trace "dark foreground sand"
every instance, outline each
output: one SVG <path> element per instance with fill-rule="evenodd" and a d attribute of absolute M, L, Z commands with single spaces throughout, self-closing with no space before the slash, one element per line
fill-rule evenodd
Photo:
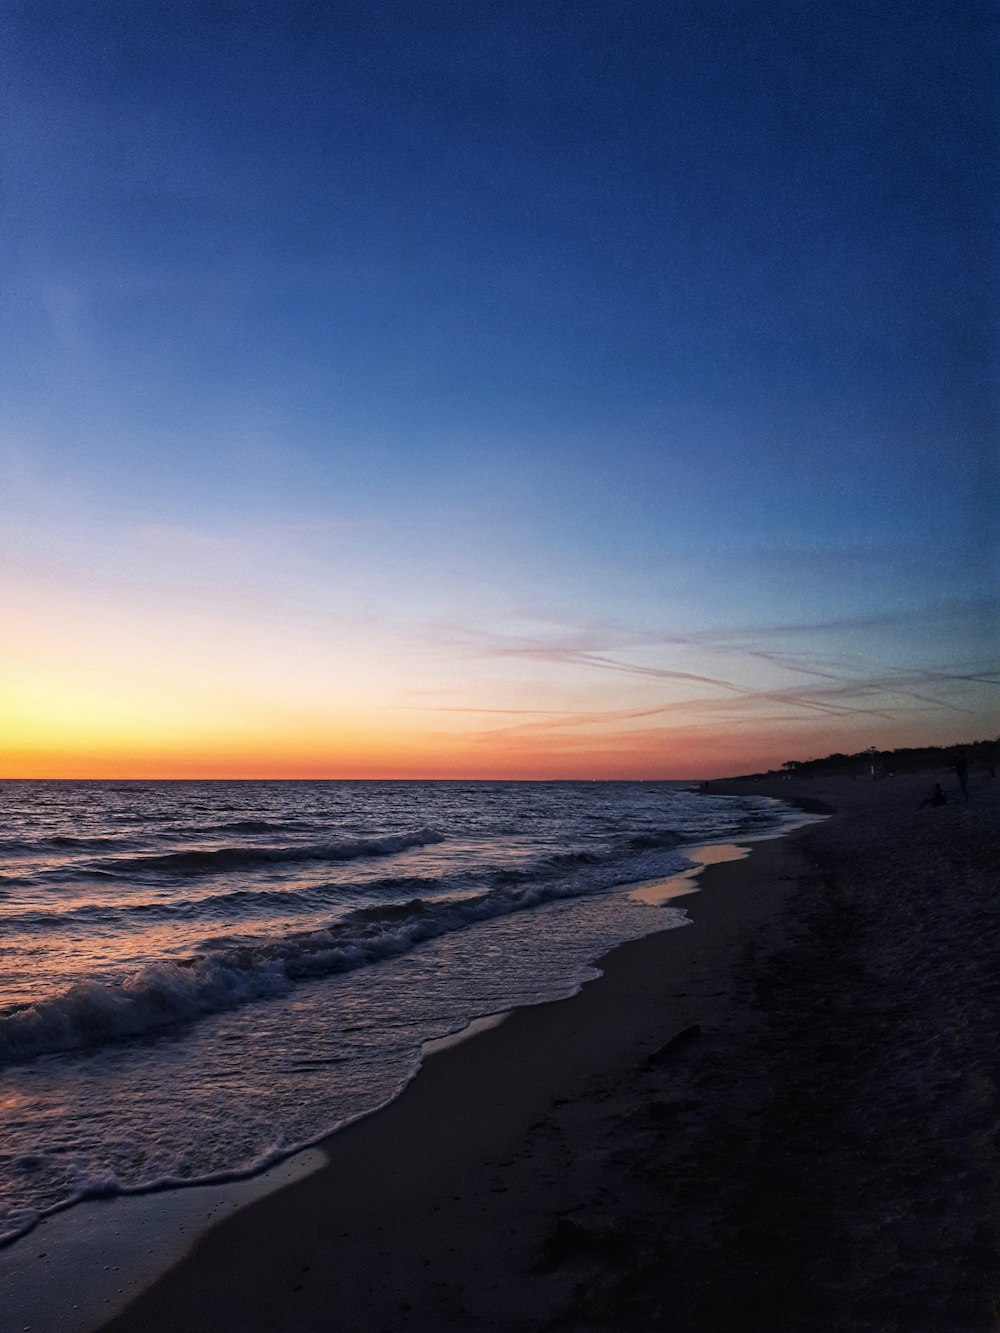
<path fill-rule="evenodd" d="M 996 1229 L 998 1117 L 1000 782 L 974 784 L 970 804 L 918 811 L 929 777 L 780 784 L 749 789 L 825 803 L 838 813 L 785 839 L 757 844 L 748 860 L 705 870 L 700 893 L 680 900 L 696 924 L 622 947 L 604 960 L 605 975 L 571 1000 L 518 1012 L 502 1025 L 433 1057 L 398 1102 L 328 1141 L 326 1168 L 242 1210 L 205 1236 L 186 1259 L 107 1326 L 115 1331 L 280 1331 L 631 1329 L 816 1333 L 821 1330 L 985 1330 L 999 1328 Z"/>

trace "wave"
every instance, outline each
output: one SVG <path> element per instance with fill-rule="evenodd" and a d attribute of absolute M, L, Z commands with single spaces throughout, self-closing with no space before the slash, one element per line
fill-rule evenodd
<path fill-rule="evenodd" d="M 116 837 L 82 837 L 66 835 L 57 835 L 45 840 L 45 844 L 53 847 L 86 850 L 101 850 L 105 848 L 127 848 L 134 845 L 130 840 Z"/>
<path fill-rule="evenodd" d="M 540 878 L 551 878 L 582 867 L 600 865 L 608 858 L 590 850 L 579 850 L 570 852 L 549 854 L 541 857 L 525 865 L 501 869 L 495 873 L 495 881 L 500 884 L 518 884 L 536 880 Z"/>
<path fill-rule="evenodd" d="M 238 889 L 196 898 L 173 899 L 167 902 L 144 902 L 117 904 L 88 903 L 63 911 L 41 909 L 6 915 L 2 920 L 5 931 L 75 929 L 83 926 L 106 925 L 127 927 L 137 922 L 185 920 L 202 918 L 223 919 L 241 916 L 259 916 L 262 910 L 273 909 L 287 915 L 330 909 L 331 902 L 343 901 L 359 890 L 355 884 L 320 884 L 292 889 L 260 888 Z M 439 892 L 445 881 L 434 877 L 406 876 L 384 878 L 363 883 L 364 893 L 407 892 Z M 0 876 L 0 897 L 4 880 Z"/>
<path fill-rule="evenodd" d="M 0 896 L 5 896 L 6 890 L 10 888 L 16 888 L 32 886 L 36 884 L 35 878 L 31 876 L 20 876 L 5 874 L 0 874 Z"/>
<path fill-rule="evenodd" d="M 211 823 L 175 823 L 164 831 L 165 834 L 183 835 L 199 838 L 209 837 L 223 833 L 234 833 L 255 834 L 278 833 L 282 834 L 315 831 L 324 826 L 318 822 L 295 819 L 281 820 L 269 820 L 261 818 L 245 818 L 234 820 Z"/>
<path fill-rule="evenodd" d="M 633 852 L 639 852 L 660 849 L 670 849 L 678 846 L 686 839 L 673 829 L 663 829 L 650 831 L 637 835 L 629 839 L 628 848 Z"/>
<path fill-rule="evenodd" d="M 0 854 L 20 854 L 34 851 L 45 844 L 37 840 L 5 839 L 0 841 Z"/>
<path fill-rule="evenodd" d="M 14 839 L 0 840 L 0 853 L 24 855 L 58 851 L 104 851 L 110 849 L 128 849 L 136 845 L 132 840 L 116 837 L 82 837 L 67 835 L 55 835 L 32 840 L 26 839 Z"/>
<path fill-rule="evenodd" d="M 59 996 L 0 1015 L 0 1065 L 48 1053 L 97 1048 L 116 1041 L 146 1035 L 259 1000 L 284 994 L 296 983 L 354 969 L 405 953 L 419 944 L 467 926 L 587 892 L 578 880 L 522 886 L 506 885 L 460 901 L 430 902 L 418 897 L 402 904 L 370 905 L 351 912 L 327 928 L 249 942 L 182 961 L 159 961 L 149 964 L 116 986 L 84 981 Z"/>
<path fill-rule="evenodd" d="M 206 827 L 199 830 L 191 830 L 197 832 L 235 832 L 244 833 L 293 832 L 304 831 L 316 828 L 314 823 L 292 820 L 275 822 L 262 819 L 243 819 Z"/>
<path fill-rule="evenodd" d="M 271 864 L 335 861 L 390 855 L 412 848 L 443 841 L 445 836 L 429 827 L 414 832 L 369 839 L 359 839 L 334 843 L 293 845 L 281 847 L 241 846 L 171 852 L 131 857 L 121 857 L 93 863 L 93 870 L 104 875 L 113 875 L 163 871 L 176 875 L 194 876 L 234 870 L 249 869 Z"/>

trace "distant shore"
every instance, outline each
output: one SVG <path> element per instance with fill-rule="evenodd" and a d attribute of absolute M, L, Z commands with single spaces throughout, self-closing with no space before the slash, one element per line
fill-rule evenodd
<path fill-rule="evenodd" d="M 326 1141 L 324 1168 L 239 1211 L 204 1236 L 188 1256 L 105 1327 L 109 1330 L 437 1330 L 641 1329 L 702 1330 L 985 1330 L 996 1327 L 996 1054 L 999 1025 L 995 981 L 1000 783 L 983 781 L 941 809 L 918 808 L 934 774 L 895 779 L 713 783 L 711 789 L 771 795 L 835 811 L 831 820 L 755 845 L 748 859 L 706 867 L 697 893 L 679 900 L 695 924 L 622 946 L 602 961 L 603 976 L 570 1000 L 517 1011 L 499 1025 L 432 1057 L 394 1104 Z"/>

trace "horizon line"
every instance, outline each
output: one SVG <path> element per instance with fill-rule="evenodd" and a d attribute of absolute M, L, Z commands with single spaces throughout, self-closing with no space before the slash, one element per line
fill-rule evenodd
<path fill-rule="evenodd" d="M 696 777 L 515 777 L 359 777 L 217 776 L 198 776 L 168 777 L 156 776 L 104 777 L 64 775 L 52 776 L 0 775 L 0 782 L 107 782 L 130 783 L 157 782 L 458 782 L 462 783 L 539 782 L 700 782 L 708 780 L 724 780 L 724 778 L 707 779 Z"/>

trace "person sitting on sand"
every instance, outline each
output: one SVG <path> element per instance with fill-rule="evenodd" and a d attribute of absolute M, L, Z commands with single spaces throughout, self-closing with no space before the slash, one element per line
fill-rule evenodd
<path fill-rule="evenodd" d="M 927 806 L 941 806 L 947 803 L 947 797 L 942 788 L 940 783 L 935 783 L 932 793 L 922 801 L 919 808 L 923 808 Z"/>

